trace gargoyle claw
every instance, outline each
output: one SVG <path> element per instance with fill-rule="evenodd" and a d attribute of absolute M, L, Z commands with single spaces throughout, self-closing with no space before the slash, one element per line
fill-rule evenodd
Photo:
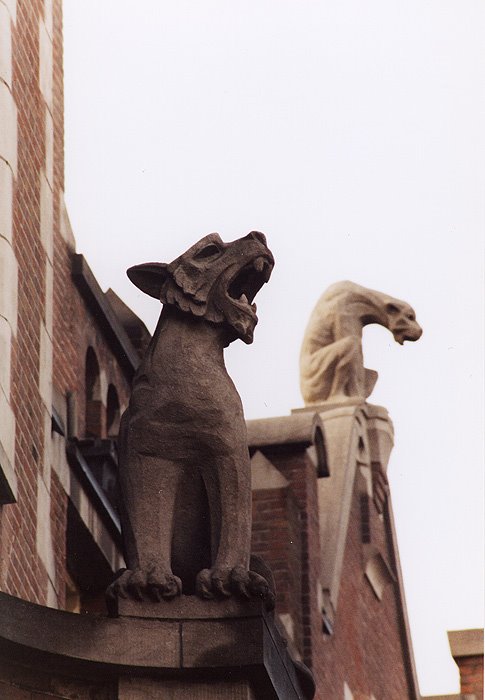
<path fill-rule="evenodd" d="M 202 569 L 198 574 L 196 580 L 196 592 L 199 597 L 206 599 L 212 599 L 215 597 L 212 588 L 211 570 L 207 569 Z"/>
<path fill-rule="evenodd" d="M 206 599 L 229 597 L 231 593 L 230 579 L 231 571 L 229 568 L 225 569 L 205 569 L 199 572 L 196 581 L 196 591 L 199 596 Z"/>
<path fill-rule="evenodd" d="M 158 569 L 153 569 L 148 573 L 146 591 L 148 596 L 155 601 L 159 601 L 163 599 L 171 599 L 182 593 L 182 584 L 180 579 L 171 573 L 165 572 Z"/>
<path fill-rule="evenodd" d="M 230 570 L 216 570 L 212 575 L 212 582 L 213 588 L 217 595 L 221 597 L 228 597 L 231 595 L 230 582 Z"/>
<path fill-rule="evenodd" d="M 143 600 L 143 592 L 146 588 L 146 575 L 142 570 L 137 569 L 132 572 L 125 572 L 126 574 L 130 573 L 126 581 L 126 586 L 128 597 L 130 597 L 140 601 Z"/>
<path fill-rule="evenodd" d="M 242 567 L 235 567 L 231 573 L 231 581 L 234 593 L 245 599 L 260 598 L 265 602 L 267 609 L 274 609 L 274 595 L 266 579 L 258 573 L 250 570 L 246 570 Z"/>
<path fill-rule="evenodd" d="M 111 584 L 107 591 L 107 599 L 112 600 L 119 598 L 129 598 L 140 601 L 147 599 L 157 601 L 164 599 L 170 599 L 181 594 L 182 588 L 181 580 L 170 572 L 165 572 L 158 569 L 154 568 L 146 572 L 141 569 L 129 570 L 124 570 L 120 576 Z"/>
<path fill-rule="evenodd" d="M 199 596 L 206 599 L 229 597 L 231 593 L 240 598 L 247 600 L 254 598 L 261 598 L 269 610 L 274 609 L 274 595 L 268 583 L 264 577 L 253 571 L 249 571 L 242 566 L 237 566 L 231 569 L 204 569 L 197 574 L 196 591 Z"/>

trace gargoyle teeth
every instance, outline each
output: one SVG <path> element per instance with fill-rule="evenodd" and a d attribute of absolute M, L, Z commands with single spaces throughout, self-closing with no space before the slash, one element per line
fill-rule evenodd
<path fill-rule="evenodd" d="M 257 308 L 256 303 L 253 303 L 251 306 L 252 309 L 255 314 L 257 310 Z"/>
<path fill-rule="evenodd" d="M 244 293 L 239 297 L 239 302 L 243 303 L 244 304 L 249 304 L 249 303 L 248 299 Z"/>
<path fill-rule="evenodd" d="M 265 264 L 265 261 L 263 257 L 258 257 L 254 262 L 254 267 L 258 272 L 262 272 L 264 268 Z"/>

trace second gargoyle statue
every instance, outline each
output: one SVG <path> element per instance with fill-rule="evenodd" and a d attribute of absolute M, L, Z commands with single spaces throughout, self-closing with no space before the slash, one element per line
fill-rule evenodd
<path fill-rule="evenodd" d="M 123 597 L 141 600 L 171 599 L 183 593 L 209 599 L 233 595 L 248 599 L 259 596 L 270 604 L 272 594 L 266 578 L 250 568 L 251 508 L 250 466 L 245 423 L 240 397 L 225 368 L 222 349 L 238 338 L 250 344 L 257 323 L 255 295 L 271 275 L 274 261 L 263 234 L 253 231 L 241 239 L 225 244 L 217 233 L 206 236 L 170 264 L 150 263 L 134 266 L 128 270 L 128 276 L 141 290 L 161 301 L 163 308 L 155 333 L 134 379 L 129 406 L 122 417 L 119 444 L 119 480 L 121 495 L 120 507 L 127 568 L 108 589 L 108 600 Z"/>

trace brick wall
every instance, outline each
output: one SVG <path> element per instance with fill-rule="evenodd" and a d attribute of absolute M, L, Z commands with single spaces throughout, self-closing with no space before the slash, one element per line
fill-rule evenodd
<path fill-rule="evenodd" d="M 15 443 L 15 468 L 18 479 L 18 503 L 2 508 L 2 558 L 4 562 L 2 589 L 32 600 L 47 602 L 47 572 L 38 555 L 37 546 L 38 494 L 40 479 L 44 474 L 44 410 L 40 387 L 41 383 L 41 348 L 46 306 L 46 252 L 41 237 L 41 173 L 45 173 L 46 157 L 46 105 L 40 82 L 40 28 L 44 20 L 44 4 L 40 2 L 20 2 L 16 2 L 16 21 L 12 28 L 12 92 L 17 109 L 17 175 L 13 195 L 13 248 L 18 265 L 18 288 L 17 333 L 12 344 L 12 363 L 11 382 L 12 404 L 16 422 Z"/>
<path fill-rule="evenodd" d="M 300 523 L 300 513 L 292 491 L 287 487 L 253 492 L 253 509 L 252 552 L 262 557 L 265 562 L 271 562 L 271 568 L 275 581 L 275 586 L 277 594 L 276 611 L 293 644 L 298 656 L 302 656 L 303 638 L 301 598 L 302 541 Z"/>
<path fill-rule="evenodd" d="M 86 431 L 85 364 L 88 348 L 92 347 L 99 365 L 99 436 L 105 436 L 107 398 L 110 385 L 116 388 L 121 409 L 127 404 L 130 379 L 120 365 L 100 326 L 73 281 L 71 272 L 74 241 L 63 202 L 64 164 L 62 36 L 62 0 L 0 0 L 1 19 L 9 22 L 2 31 L 11 45 L 11 66 L 0 66 L 0 98 L 7 104 L 3 91 L 13 103 L 11 124 L 4 144 L 0 138 L 0 184 L 11 183 L 9 199 L 4 185 L 0 199 L 0 263 L 8 270 L 9 306 L 0 303 L 0 341 L 6 345 L 0 378 L 0 466 L 5 471 L 2 455 L 8 452 L 9 440 L 13 446 L 9 460 L 16 480 L 16 501 L 0 507 L 0 590 L 42 604 L 64 607 L 66 577 L 65 560 L 67 507 L 70 479 L 65 453 L 65 439 L 55 441 L 51 431 L 53 405 L 67 430 L 67 395 L 72 394 L 70 423 L 76 437 L 83 437 Z"/>
<path fill-rule="evenodd" d="M 382 700 L 401 700 L 414 697 L 406 672 L 405 643 L 400 607 L 398 581 L 392 574 L 394 556 L 386 506 L 380 515 L 373 499 L 367 495 L 365 484 L 357 472 L 351 506 L 336 615 L 332 631 L 325 626 L 322 616 L 322 601 L 319 593 L 320 565 L 319 522 L 317 496 L 317 477 L 315 468 L 304 447 L 264 449 L 265 455 L 288 481 L 288 488 L 253 492 L 253 551 L 267 560 L 275 575 L 277 594 L 276 611 L 280 616 L 290 612 L 293 621 L 295 646 L 302 659 L 312 670 L 317 686 L 316 700 L 344 698 L 344 687 L 349 697 Z M 370 546 L 388 562 L 390 573 L 379 598 L 365 573 L 365 564 Z"/>
<path fill-rule="evenodd" d="M 484 670 L 483 657 L 475 656 L 469 656 L 457 659 L 460 672 L 460 690 L 462 694 L 475 694 L 477 698 L 483 697 L 484 687 Z"/>
<path fill-rule="evenodd" d="M 373 694 L 377 700 L 398 700 L 411 697 L 407 682 L 403 659 L 403 650 L 397 596 L 397 584 L 389 584 L 384 590 L 382 601 L 378 598 L 364 575 L 360 502 L 361 492 L 356 483 L 354 492 L 345 552 L 337 614 L 333 635 L 321 639 L 319 649 L 325 670 L 325 678 L 322 683 L 322 697 L 339 697 L 345 681 L 355 697 L 359 693 L 366 697 Z M 370 529 L 374 536 L 384 531 L 384 526 L 372 505 L 370 511 Z"/>
<path fill-rule="evenodd" d="M 452 655 L 459 668 L 461 692 L 464 695 L 479 698 L 483 698 L 484 684 L 484 656 L 483 629 L 464 629 L 466 630 L 449 631 L 448 636 Z"/>
<path fill-rule="evenodd" d="M 302 660 L 312 669 L 316 676 L 321 674 L 320 661 L 315 655 L 315 639 L 320 637 L 322 627 L 317 594 L 319 576 L 320 558 L 318 512 L 316 496 L 316 475 L 314 466 L 304 451 L 295 452 L 281 452 L 272 456 L 275 465 L 288 480 L 300 513 L 301 531 L 301 610 L 302 632 Z"/>

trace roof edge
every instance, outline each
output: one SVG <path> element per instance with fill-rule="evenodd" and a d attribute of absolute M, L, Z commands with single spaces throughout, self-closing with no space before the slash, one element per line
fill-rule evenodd
<path fill-rule="evenodd" d="M 131 380 L 140 362 L 139 358 L 132 344 L 90 268 L 86 260 L 82 254 L 74 254 L 72 258 L 72 277 L 77 287 L 97 321 L 101 325 L 109 343 L 126 375 Z"/>
<path fill-rule="evenodd" d="M 448 631 L 448 638 L 452 656 L 454 659 L 466 656 L 483 656 L 484 652 L 484 630 L 479 628 L 477 629 L 469 629 L 453 631 Z"/>

